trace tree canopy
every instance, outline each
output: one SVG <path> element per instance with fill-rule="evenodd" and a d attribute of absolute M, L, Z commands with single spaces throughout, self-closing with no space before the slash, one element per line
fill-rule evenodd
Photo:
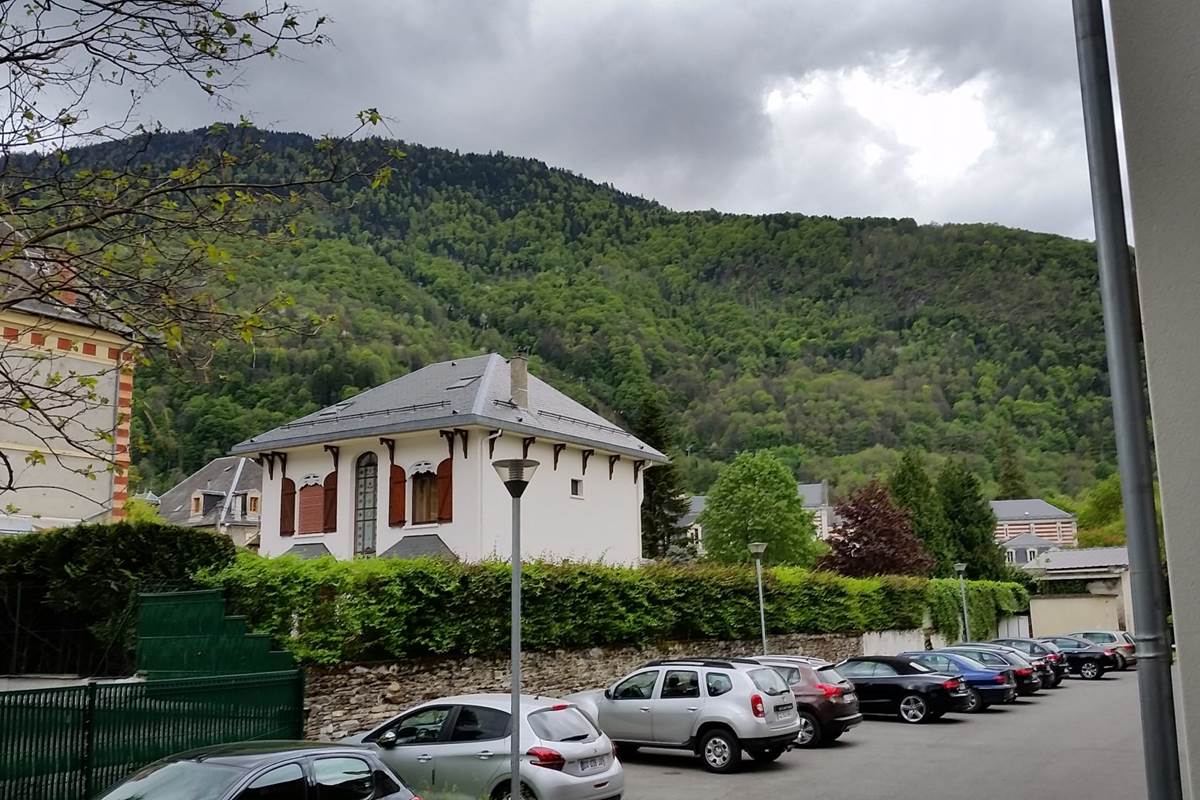
<path fill-rule="evenodd" d="M 944 515 L 955 560 L 966 564 L 966 576 L 971 579 L 1004 580 L 1008 574 L 1003 552 L 994 539 L 996 519 L 982 493 L 978 478 L 961 461 L 951 460 L 946 463 L 939 474 L 936 485 L 937 497 Z"/>
<path fill-rule="evenodd" d="M 790 469 L 772 455 L 764 452 L 747 453 L 739 455 L 723 470 L 707 496 L 707 506 L 698 519 L 703 529 L 703 548 L 707 557 L 723 563 L 743 563 L 753 560 L 747 546 L 750 542 L 765 542 L 767 546 L 763 559 L 766 564 L 810 565 L 816 556 L 815 530 L 811 513 L 805 510 Z"/>
<path fill-rule="evenodd" d="M 836 512 L 841 521 L 832 531 L 827 542 L 831 551 L 821 559 L 820 566 L 852 577 L 869 577 L 881 574 L 929 576 L 937 563 L 914 533 L 911 512 L 895 504 L 886 486 L 877 479 L 853 493 L 847 500 L 837 505 Z"/>
<path fill-rule="evenodd" d="M 926 471 L 922 455 L 917 451 L 910 449 L 904 453 L 899 464 L 890 477 L 889 486 L 892 498 L 901 507 L 909 511 L 912 521 L 912 530 L 933 560 L 932 575 L 948 577 L 954 574 L 953 566 L 955 555 L 944 510 Z"/>
<path fill-rule="evenodd" d="M 681 532 L 678 526 L 679 519 L 688 511 L 688 502 L 680 484 L 676 464 L 669 463 L 655 465 L 644 472 L 641 517 L 643 556 L 647 558 L 663 558 L 672 554 L 672 546 L 680 542 Z M 671 449 L 674 443 L 664 404 L 657 391 L 647 391 L 641 402 L 634 431 L 641 440 L 664 452 Z"/>

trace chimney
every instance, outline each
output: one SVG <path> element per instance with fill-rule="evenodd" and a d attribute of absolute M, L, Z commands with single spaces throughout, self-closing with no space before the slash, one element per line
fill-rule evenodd
<path fill-rule="evenodd" d="M 524 351 L 519 351 L 509 359 L 510 371 L 510 387 L 511 401 L 520 408 L 528 408 L 529 401 L 528 392 L 528 366 L 527 357 Z"/>

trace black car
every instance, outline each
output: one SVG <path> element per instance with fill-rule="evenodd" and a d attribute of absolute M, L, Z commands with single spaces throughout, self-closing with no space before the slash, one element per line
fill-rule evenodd
<path fill-rule="evenodd" d="M 862 656 L 852 658 L 838 665 L 838 672 L 853 683 L 859 699 L 860 710 L 864 713 L 878 713 L 895 714 L 905 723 L 921 723 L 936 719 L 948 712 L 966 712 L 970 693 L 961 675 L 952 675 L 935 672 L 906 658 L 882 656 Z"/>
<path fill-rule="evenodd" d="M 1070 672 L 1086 679 L 1093 680 L 1101 678 L 1106 671 L 1116 669 L 1118 665 L 1116 655 L 1112 649 L 1104 648 L 1084 639 L 1067 636 L 1044 637 L 1043 641 L 1049 642 L 1057 646 L 1066 658 Z"/>
<path fill-rule="evenodd" d="M 1002 638 L 993 640 L 993 643 L 1010 647 L 1032 656 L 1044 659 L 1053 673 L 1055 686 L 1060 684 L 1069 671 L 1068 663 L 1066 657 L 1055 644 L 1028 638 Z"/>
<path fill-rule="evenodd" d="M 1012 669 L 1017 682 L 1017 693 L 1022 696 L 1030 696 L 1039 691 L 1043 684 L 1041 676 L 1033 664 L 1010 649 L 1000 649 L 994 646 L 970 645 L 956 645 L 943 649 L 950 652 L 960 652 L 980 662 L 986 666 L 1007 667 Z"/>
<path fill-rule="evenodd" d="M 351 746 L 293 741 L 258 741 L 211 746 L 170 756 L 147 766 L 101 795 L 96 800 L 297 800 L 315 797 L 334 797 L 349 800 L 413 800 L 414 795 L 403 783 L 371 750 Z"/>

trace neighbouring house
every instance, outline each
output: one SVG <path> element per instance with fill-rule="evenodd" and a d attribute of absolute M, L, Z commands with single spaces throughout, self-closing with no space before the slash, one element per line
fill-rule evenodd
<path fill-rule="evenodd" d="M 214 459 L 156 499 L 160 516 L 169 522 L 181 526 L 201 528 L 227 534 L 239 546 L 258 547 L 261 507 L 262 467 L 254 459 L 244 456 L 232 456 Z"/>
<path fill-rule="evenodd" d="M 1120 629 L 1133 632 L 1133 621 L 1128 551 L 1125 546 L 1076 549 L 1054 549 L 1043 553 L 1026 567 L 1033 577 L 1047 585 L 1048 590 L 1031 598 L 1031 619 L 1035 635 L 1048 635 L 1084 629 Z"/>
<path fill-rule="evenodd" d="M 684 540 L 695 548 L 697 554 L 703 554 L 702 527 L 697 520 L 705 508 L 707 500 L 706 496 L 693 496 L 688 499 L 688 510 L 676 523 L 677 527 L 683 531 Z"/>
<path fill-rule="evenodd" d="M 1040 499 L 991 500 L 990 505 L 996 517 L 995 540 L 1003 546 L 1005 542 L 1023 534 L 1030 534 L 1061 547 L 1075 547 L 1077 540 L 1077 529 L 1076 518 L 1071 514 Z"/>
<path fill-rule="evenodd" d="M 7 381 L 33 400 L 33 409 L 7 403 L 0 422 L 0 453 L 4 454 L 0 474 L 0 490 L 0 534 L 31 532 L 90 520 L 123 518 L 127 494 L 130 418 L 133 383 L 133 350 L 125 326 L 82 302 L 70 288 L 69 278 L 32 259 L 7 259 L 0 270 L 0 294 L 7 300 L 0 309 L 0 356 Z M 9 226 L 0 222 L 0 249 L 19 247 L 18 234 Z"/>
<path fill-rule="evenodd" d="M 640 512 L 643 470 L 667 460 L 663 454 L 528 372 L 527 359 L 490 354 L 433 364 L 236 445 L 232 454 L 255 457 L 262 464 L 260 553 L 265 554 L 403 557 L 432 554 L 469 560 L 510 557 L 511 498 L 490 464 L 496 459 L 529 458 L 540 462 L 522 501 L 522 555 L 527 558 L 590 560 L 634 565 L 641 557 Z"/>
<path fill-rule="evenodd" d="M 1001 546 L 1004 550 L 1007 564 L 1024 567 L 1033 563 L 1041 554 L 1059 548 L 1056 544 L 1047 541 L 1029 533 L 1025 533 L 1003 542 Z"/>
<path fill-rule="evenodd" d="M 823 540 L 828 538 L 837 521 L 829 490 L 828 481 L 822 481 L 818 483 L 797 483 L 797 492 L 803 500 L 805 509 L 813 514 L 816 536 Z"/>

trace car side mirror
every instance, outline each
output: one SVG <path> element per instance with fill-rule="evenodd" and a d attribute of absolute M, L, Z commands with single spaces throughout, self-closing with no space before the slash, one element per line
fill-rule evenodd
<path fill-rule="evenodd" d="M 603 694 L 605 698 L 610 700 L 613 699 L 613 691 L 612 687 L 605 687 Z"/>
<path fill-rule="evenodd" d="M 379 747 L 388 748 L 395 746 L 398 739 L 398 732 L 394 729 L 389 729 L 379 736 L 375 742 Z"/>

